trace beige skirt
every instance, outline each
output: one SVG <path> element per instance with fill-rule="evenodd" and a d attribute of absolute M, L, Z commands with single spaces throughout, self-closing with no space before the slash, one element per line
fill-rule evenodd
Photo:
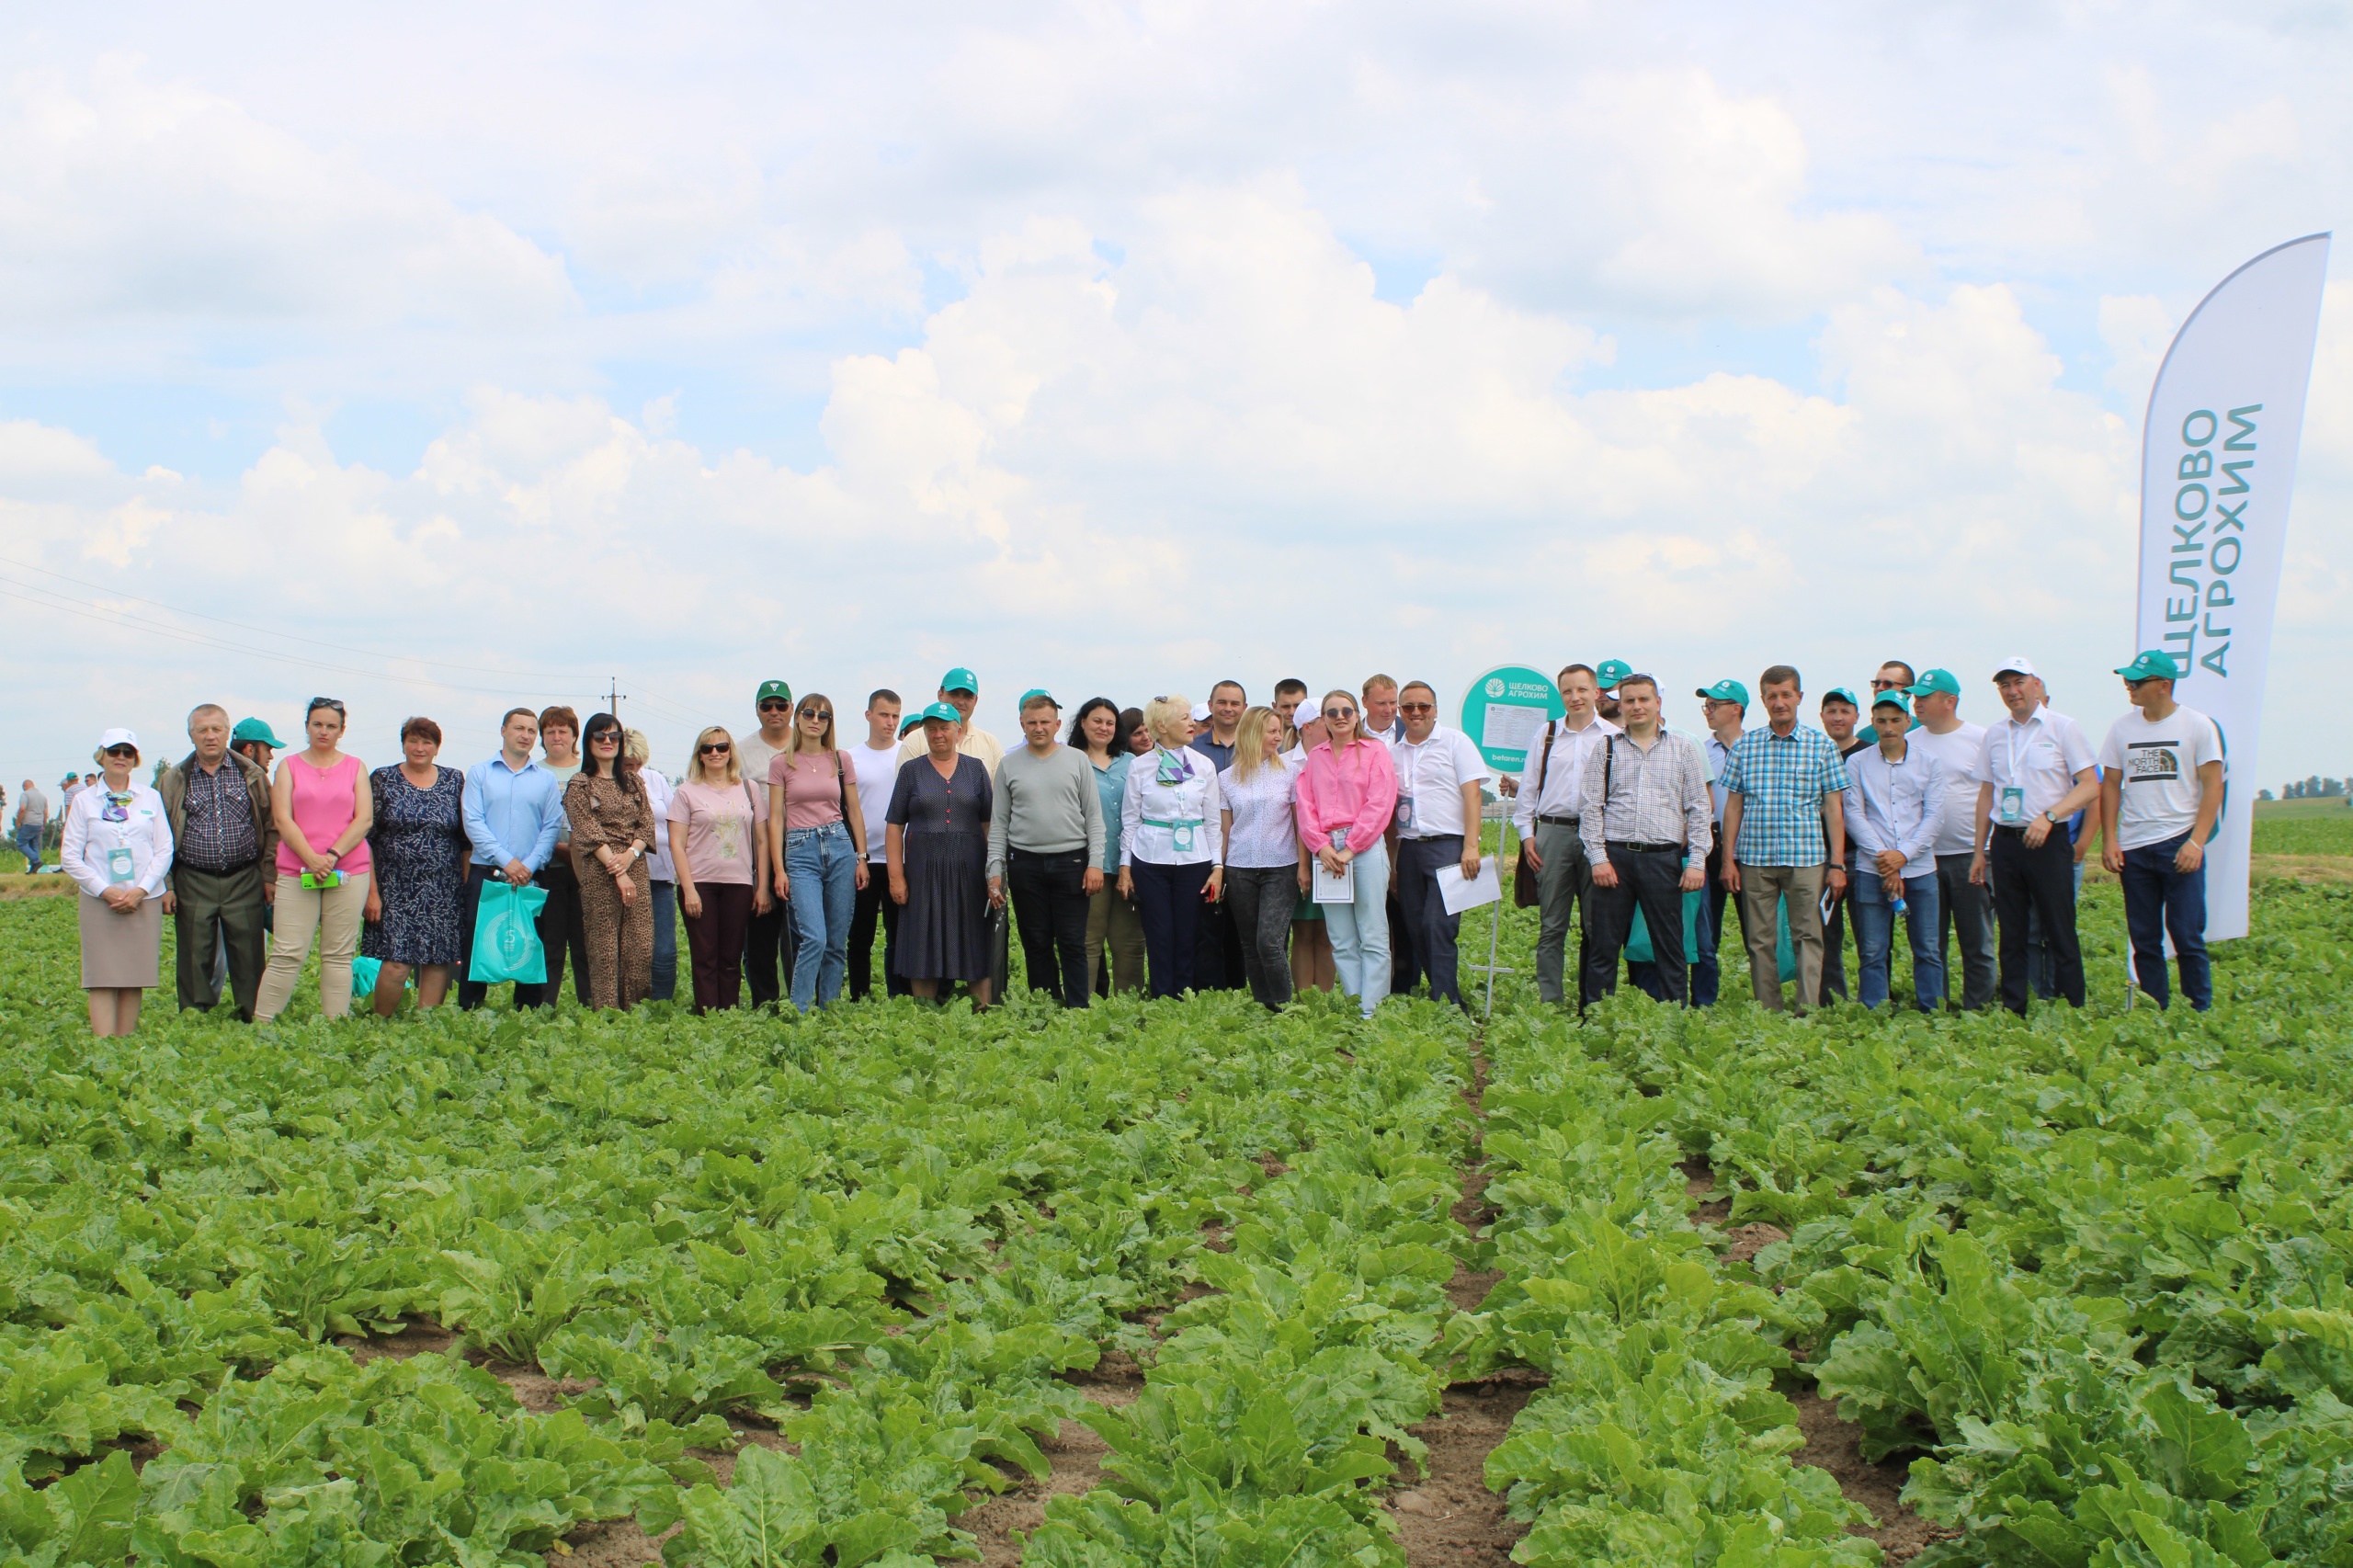
<path fill-rule="evenodd" d="M 150 895 L 128 916 L 112 909 L 101 899 L 83 892 L 78 897 L 83 989 L 153 988 L 158 985 L 162 905 L 160 897 Z"/>

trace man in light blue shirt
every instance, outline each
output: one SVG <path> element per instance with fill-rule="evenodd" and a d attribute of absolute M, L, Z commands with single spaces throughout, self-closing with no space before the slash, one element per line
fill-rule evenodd
<path fill-rule="evenodd" d="M 459 1006 L 466 1010 L 478 1007 L 487 995 L 488 984 L 467 979 L 481 892 L 493 877 L 517 888 L 530 884 L 550 860 L 563 822 L 560 779 L 531 756 L 539 735 L 536 711 L 518 706 L 504 716 L 501 754 L 468 770 L 463 796 L 463 823 L 473 850 L 463 897 Z M 517 982 L 515 988 L 517 1007 L 534 1007 L 552 1000 L 551 986 Z M 551 937 L 542 905 L 539 934 L 544 950 Z"/>
<path fill-rule="evenodd" d="M 1938 938 L 1938 877 L 1935 847 L 1947 785 L 1944 767 L 1929 750 L 1910 744 L 1911 710 L 1904 691 L 1890 689 L 1876 693 L 1871 708 L 1876 744 L 1847 756 L 1844 818 L 1853 858 L 1849 900 L 1859 957 L 1858 999 L 1869 1008 L 1888 1001 L 1893 921 L 1900 906 L 1911 951 L 1915 1005 L 1926 1013 L 1940 1007 L 1944 993 L 1943 947 Z"/>

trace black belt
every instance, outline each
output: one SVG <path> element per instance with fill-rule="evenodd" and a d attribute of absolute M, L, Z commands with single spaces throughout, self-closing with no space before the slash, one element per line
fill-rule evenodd
<path fill-rule="evenodd" d="M 2026 825 L 2015 825 L 1999 824 L 1991 824 L 1995 833 L 2006 834 L 2022 836 L 2027 830 Z"/>
<path fill-rule="evenodd" d="M 1087 846 L 1083 845 L 1065 849 L 1034 850 L 1013 846 L 1009 847 L 1008 854 L 1010 858 L 1038 859 L 1064 858 L 1074 856 L 1084 858 L 1087 853 Z"/>
<path fill-rule="evenodd" d="M 1536 819 L 1539 824 L 1573 828 L 1577 828 L 1580 824 L 1580 817 L 1573 816 L 1540 814 Z"/>
<path fill-rule="evenodd" d="M 1610 841 L 1605 846 L 1608 851 L 1644 854 L 1685 853 L 1686 847 L 1683 844 L 1668 843 L 1644 843 Z"/>
<path fill-rule="evenodd" d="M 1466 836 L 1462 832 L 1449 834 L 1401 835 L 1401 842 L 1433 842 L 1450 838 L 1459 840 Z"/>
<path fill-rule="evenodd" d="M 224 867 L 207 866 L 184 858 L 177 860 L 176 864 L 185 866 L 188 869 L 217 876 L 225 876 L 243 870 L 256 864 L 259 858 L 257 855 L 246 860 Z"/>

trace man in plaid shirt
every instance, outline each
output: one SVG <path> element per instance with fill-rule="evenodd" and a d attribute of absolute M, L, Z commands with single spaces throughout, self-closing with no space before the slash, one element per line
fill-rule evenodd
<path fill-rule="evenodd" d="M 1796 959 L 1799 1010 L 1818 994 L 1824 959 L 1823 903 L 1825 887 L 1832 900 L 1844 897 L 1846 848 L 1842 812 L 1847 772 L 1837 750 L 1824 733 L 1796 723 L 1802 695 L 1799 672 L 1780 664 L 1763 671 L 1759 694 L 1769 719 L 1767 728 L 1745 732 L 1733 748 L 1719 782 L 1727 792 L 1722 834 L 1733 851 L 1724 858 L 1723 882 L 1740 900 L 1755 999 L 1770 1011 L 1783 1008 L 1778 955 L 1776 907 L 1786 896 L 1790 943 Z"/>

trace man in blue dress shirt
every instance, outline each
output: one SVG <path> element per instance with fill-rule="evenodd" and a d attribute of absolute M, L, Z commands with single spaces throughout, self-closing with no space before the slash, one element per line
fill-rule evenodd
<path fill-rule="evenodd" d="M 481 889 L 494 877 L 517 887 L 531 884 L 550 860 L 563 820 L 560 780 L 532 756 L 539 729 L 535 710 L 518 707 L 508 710 L 502 724 L 502 752 L 467 771 L 463 798 L 463 824 L 473 849 L 465 889 L 460 967 L 459 1006 L 464 1009 L 478 1007 L 487 995 L 488 984 L 468 979 Z M 552 986 L 517 983 L 514 985 L 517 1007 L 532 1007 L 553 1002 Z M 544 905 L 538 932 L 544 949 L 557 934 L 548 930 Z"/>

